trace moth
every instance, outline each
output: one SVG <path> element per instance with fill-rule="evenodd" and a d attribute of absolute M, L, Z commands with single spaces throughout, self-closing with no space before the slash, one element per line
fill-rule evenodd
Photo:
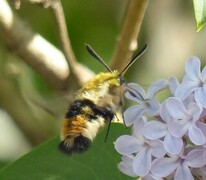
<path fill-rule="evenodd" d="M 62 127 L 60 136 L 61 140 L 59 147 L 60 150 L 68 154 L 76 153 L 80 153 L 86 151 L 90 146 L 92 142 L 96 136 L 100 128 L 104 126 L 109 123 L 110 125 L 116 114 L 121 108 L 123 104 L 123 95 L 126 88 L 124 78 L 123 80 L 123 75 L 133 63 L 137 59 L 146 51 L 147 45 L 144 46 L 130 61 L 120 72 L 116 70 L 111 70 L 106 64 L 100 56 L 88 45 L 86 45 L 88 52 L 96 59 L 106 68 L 108 72 L 101 72 L 88 82 L 77 92 L 73 102 L 70 105 L 66 113 L 64 121 Z"/>

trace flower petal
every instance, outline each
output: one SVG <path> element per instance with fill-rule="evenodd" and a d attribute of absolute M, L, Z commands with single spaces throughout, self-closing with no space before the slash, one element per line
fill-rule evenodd
<path fill-rule="evenodd" d="M 134 101 L 140 103 L 140 102 L 146 100 L 144 99 L 148 99 L 147 98 L 146 94 L 144 90 L 139 84 L 133 83 L 128 83 L 126 87 L 127 89 L 125 90 L 127 90 L 125 94 L 126 98 Z"/>
<path fill-rule="evenodd" d="M 196 145 L 203 145 L 205 142 L 205 137 L 201 130 L 195 126 L 191 126 L 188 131 L 188 134 L 191 141 Z"/>
<path fill-rule="evenodd" d="M 137 176 L 133 170 L 132 163 L 133 165 L 133 161 L 132 158 L 125 156 L 122 157 L 122 163 L 121 161 L 118 165 L 118 169 L 119 167 L 120 171 L 129 176 L 133 177 L 137 177 Z"/>
<path fill-rule="evenodd" d="M 199 58 L 198 58 L 194 56 L 192 57 L 188 60 L 186 64 L 185 69 L 187 75 L 192 81 L 196 81 L 200 80 L 200 73 L 201 75 L 200 70 L 200 62 Z"/>
<path fill-rule="evenodd" d="M 177 167 L 177 160 L 172 158 L 159 158 L 157 159 L 156 159 L 152 162 L 152 166 L 150 170 L 152 173 L 153 174 L 158 177 L 165 177 L 169 176 L 172 172 L 174 172 Z"/>
<path fill-rule="evenodd" d="M 185 122 L 184 124 L 184 120 L 179 120 L 179 122 L 177 121 L 169 123 L 168 122 L 168 127 L 169 131 L 174 137 L 178 138 L 182 138 L 183 136 L 184 135 L 185 135 L 188 129 L 188 124 Z"/>
<path fill-rule="evenodd" d="M 146 117 L 142 116 L 144 117 L 142 117 L 137 121 L 135 121 L 133 127 L 132 131 L 132 135 L 138 139 L 138 143 L 139 142 L 143 144 L 145 143 L 145 138 L 142 133 L 142 130 L 144 126 L 147 121 Z"/>
<path fill-rule="evenodd" d="M 191 93 L 196 89 L 197 89 L 199 82 L 187 81 L 183 81 L 185 82 L 182 82 L 179 86 L 176 91 L 175 96 L 181 98 L 183 100 L 185 100 L 190 94 Z"/>
<path fill-rule="evenodd" d="M 150 116 L 155 116 L 159 114 L 160 106 L 160 105 L 159 101 L 155 98 L 151 98 L 150 100 L 146 101 L 146 105 L 148 102 L 148 105 L 146 107 L 146 114 Z"/>
<path fill-rule="evenodd" d="M 151 167 L 151 154 L 149 150 L 143 150 L 145 151 L 140 151 L 133 160 L 133 168 L 135 173 L 139 176 L 146 176 L 148 174 Z"/>
<path fill-rule="evenodd" d="M 202 78 L 201 78 L 204 83 L 206 80 L 206 66 L 205 66 L 202 71 Z"/>
<path fill-rule="evenodd" d="M 168 81 L 169 83 L 169 88 L 172 95 L 174 96 L 177 89 L 179 85 L 179 83 L 176 77 L 171 77 L 171 79 L 170 77 Z"/>
<path fill-rule="evenodd" d="M 179 119 L 184 119 L 185 115 L 187 114 L 187 110 L 182 102 L 181 100 L 180 102 L 180 99 L 173 97 L 169 98 L 165 101 L 164 105 L 165 103 L 165 109 L 173 118 L 178 120 Z"/>
<path fill-rule="evenodd" d="M 132 106 L 127 109 L 126 110 L 124 113 L 124 118 L 126 126 L 129 126 L 133 124 L 135 120 L 139 119 L 144 113 L 145 111 L 145 107 L 138 105 L 134 106 Z"/>
<path fill-rule="evenodd" d="M 165 103 L 167 100 L 165 102 L 161 104 L 160 111 L 160 116 L 163 121 L 167 123 L 172 122 L 173 121 L 173 117 L 171 117 L 171 116 L 167 111 L 166 103 Z"/>
<path fill-rule="evenodd" d="M 194 180 L 194 179 L 188 166 L 185 165 L 187 164 L 182 163 L 182 165 L 179 165 L 175 174 L 174 180 Z"/>
<path fill-rule="evenodd" d="M 195 122 L 198 120 L 199 120 L 201 114 L 203 109 L 202 108 L 201 106 L 194 102 L 190 102 L 188 106 L 187 107 L 188 111 L 188 115 L 189 113 L 192 117 L 193 118 L 192 121 Z"/>
<path fill-rule="evenodd" d="M 163 157 L 166 153 L 165 148 L 164 150 L 164 146 L 162 142 L 163 141 L 157 140 L 152 140 L 154 141 L 149 141 L 149 143 L 148 143 L 150 146 L 151 150 L 151 154 L 155 157 L 159 158 Z"/>
<path fill-rule="evenodd" d="M 164 146 L 167 152 L 171 154 L 176 155 L 180 153 L 182 149 L 183 145 L 183 140 L 180 138 L 176 138 L 173 136 L 169 134 L 167 134 L 164 139 Z"/>
<path fill-rule="evenodd" d="M 129 155 L 136 152 L 140 150 L 141 146 L 141 145 L 138 144 L 138 140 L 135 138 L 131 136 L 127 135 L 123 135 L 121 136 L 116 140 L 115 144 L 115 148 L 120 154 L 125 155 Z"/>
<path fill-rule="evenodd" d="M 167 128 L 166 124 L 156 121 L 152 120 L 154 121 L 151 121 L 147 122 L 143 128 L 143 135 L 147 138 L 151 140 L 155 140 L 160 138 L 166 135 L 167 133 Z"/>
<path fill-rule="evenodd" d="M 205 137 L 206 137 L 206 124 L 200 121 L 199 120 L 196 124 L 199 129 L 201 130 Z"/>
<path fill-rule="evenodd" d="M 149 88 L 147 93 L 148 97 L 152 98 L 153 97 L 154 97 L 157 92 L 167 87 L 168 83 L 168 81 L 163 79 L 159 80 L 158 80 L 151 84 L 151 86 Z"/>
<path fill-rule="evenodd" d="M 195 149 L 191 151 L 186 155 L 185 161 L 187 164 L 189 166 L 193 168 L 198 168 L 204 166 L 206 164 L 205 149 Z"/>
<path fill-rule="evenodd" d="M 195 99 L 197 103 L 201 105 L 205 108 L 206 108 L 206 99 L 205 101 L 206 93 L 206 85 L 202 87 L 197 89 L 195 92 Z"/>

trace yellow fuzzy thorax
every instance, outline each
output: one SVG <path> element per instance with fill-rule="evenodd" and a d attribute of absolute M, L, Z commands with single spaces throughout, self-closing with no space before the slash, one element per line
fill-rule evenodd
<path fill-rule="evenodd" d="M 116 69 L 115 71 L 111 72 L 100 73 L 97 75 L 83 86 L 79 91 L 80 93 L 93 89 L 93 90 L 97 90 L 99 86 L 105 84 L 103 83 L 108 83 L 110 85 L 116 86 L 120 86 L 119 80 L 118 79 L 119 73 Z"/>

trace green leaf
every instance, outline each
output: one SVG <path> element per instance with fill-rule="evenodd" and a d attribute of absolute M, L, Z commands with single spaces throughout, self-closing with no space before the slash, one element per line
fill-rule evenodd
<path fill-rule="evenodd" d="M 55 138 L 41 145 L 35 149 L 31 152 L 25 155 L 13 163 L 4 168 L 0 173 L 0 180 L 39 180 L 45 179 L 54 180 L 69 180 L 67 179 L 76 180 L 101 180 L 105 179 L 112 180 L 131 179 L 131 178 L 123 174 L 118 170 L 117 165 L 120 161 L 120 156 L 115 150 L 113 144 L 117 137 L 123 134 L 128 133 L 128 129 L 127 129 L 122 125 L 113 123 L 106 144 L 104 141 L 106 130 L 104 127 L 104 131 L 100 132 L 89 150 L 83 153 L 79 154 L 74 154 L 71 156 L 62 153 L 57 149 L 59 141 L 59 138 Z"/>
<path fill-rule="evenodd" d="M 6 166 L 8 163 L 9 165 L 9 162 L 1 161 L 0 162 L 0 170 Z"/>
<path fill-rule="evenodd" d="M 197 31 L 200 31 L 206 23 L 206 0 L 193 0 L 194 7 L 194 11 L 196 20 L 197 27 Z"/>

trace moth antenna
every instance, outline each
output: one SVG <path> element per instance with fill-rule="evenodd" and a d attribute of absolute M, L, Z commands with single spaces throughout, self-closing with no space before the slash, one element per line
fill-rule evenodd
<path fill-rule="evenodd" d="M 122 76 L 123 72 L 124 74 L 132 64 L 145 52 L 147 48 L 147 44 L 138 52 L 137 53 L 129 62 L 125 67 L 120 73 L 119 76 Z"/>
<path fill-rule="evenodd" d="M 87 50 L 90 54 L 92 56 L 97 60 L 110 72 L 112 72 L 112 71 L 101 57 L 94 51 L 90 45 L 86 44 L 85 45 Z"/>
<path fill-rule="evenodd" d="M 107 138 L 108 138 L 109 132 L 111 125 L 111 121 L 109 121 L 109 122 L 106 134 L 104 142 L 106 142 Z"/>

